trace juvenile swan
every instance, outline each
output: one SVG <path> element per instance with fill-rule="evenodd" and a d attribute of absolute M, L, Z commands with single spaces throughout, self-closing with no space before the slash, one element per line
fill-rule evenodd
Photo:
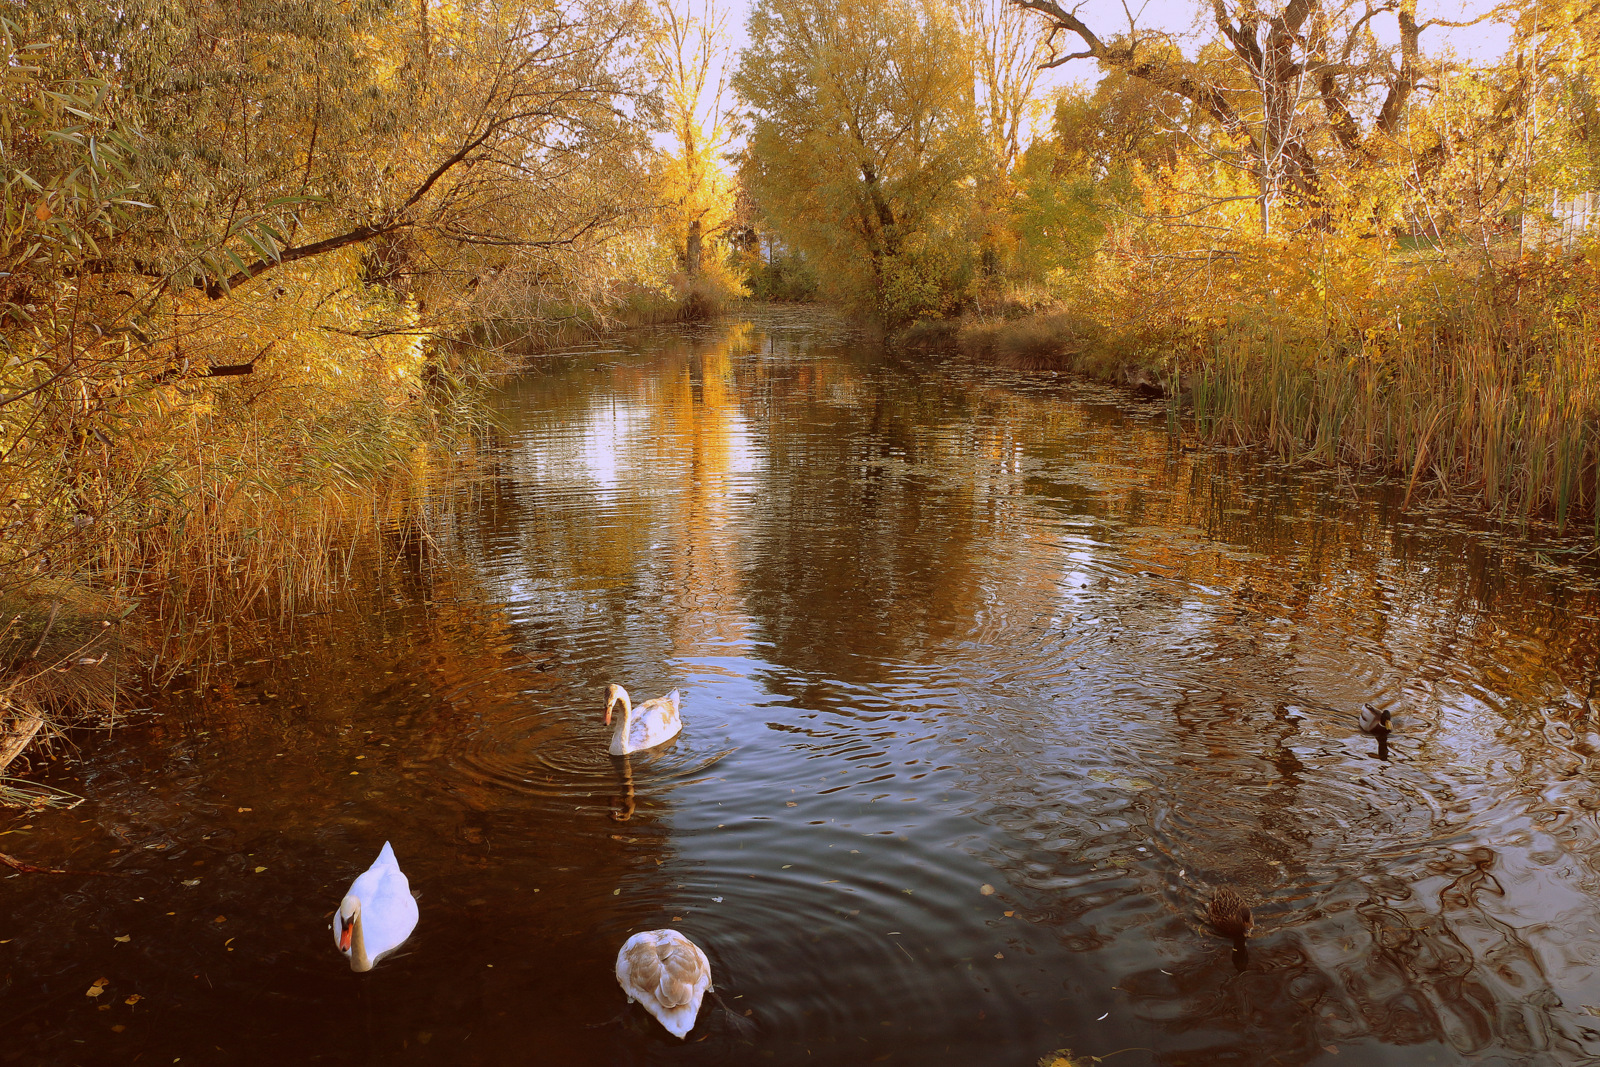
<path fill-rule="evenodd" d="M 683 727 L 679 712 L 679 692 L 675 689 L 665 696 L 649 700 L 634 708 L 625 689 L 618 684 L 609 684 L 607 690 L 605 723 L 611 726 L 613 706 L 620 701 L 623 708 L 609 747 L 610 755 L 623 755 L 657 746 L 677 735 Z"/>
<path fill-rule="evenodd" d="M 709 961 L 702 950 L 682 934 L 670 928 L 638 933 L 629 938 L 619 951 L 616 967 L 617 979 L 631 1001 L 638 1000 L 671 1033 L 683 1039 L 692 1028 L 704 994 L 711 986 Z"/>
<path fill-rule="evenodd" d="M 397 948 L 412 932 L 418 920 L 418 906 L 410 891 L 407 877 L 400 869 L 390 844 L 386 841 L 379 856 L 369 869 L 356 878 L 334 914 L 333 928 L 336 945 L 349 959 L 352 971 L 369 971 L 381 957 Z"/>

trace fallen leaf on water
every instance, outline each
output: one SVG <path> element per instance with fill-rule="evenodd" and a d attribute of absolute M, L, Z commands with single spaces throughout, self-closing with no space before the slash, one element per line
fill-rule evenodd
<path fill-rule="evenodd" d="M 116 1024 L 111 1027 L 113 1032 L 120 1033 L 125 1031 L 126 1027 L 122 1024 Z"/>
<path fill-rule="evenodd" d="M 1005 917 L 1014 917 L 1015 913 L 1013 910 L 1008 910 L 1004 912 Z"/>
<path fill-rule="evenodd" d="M 1340 1052 L 1337 1047 L 1325 1044 L 1324 1049 L 1331 1054 L 1336 1055 Z"/>
<path fill-rule="evenodd" d="M 788 869 L 792 868 L 793 864 L 784 864 L 786 865 L 782 865 L 782 869 Z"/>
<path fill-rule="evenodd" d="M 984 883 L 980 888 L 980 895 L 989 896 L 995 894 L 995 889 L 992 884 Z"/>
<path fill-rule="evenodd" d="M 238 807 L 237 810 L 238 813 L 245 813 L 252 812 L 254 808 L 248 807 Z"/>
<path fill-rule="evenodd" d="M 994 954 L 994 958 L 999 959 L 1004 959 L 1003 953 L 998 952 Z"/>
<path fill-rule="evenodd" d="M 143 999 L 142 995 L 135 993 L 129 995 L 124 1001 L 125 1004 L 131 1006 L 135 1005 Z"/>
<path fill-rule="evenodd" d="M 184 880 L 181 884 L 188 887 L 192 887 L 200 884 L 200 879 L 193 879 L 191 880 Z"/>
<path fill-rule="evenodd" d="M 105 988 L 108 983 L 108 979 L 102 977 L 94 982 L 84 994 L 89 997 L 99 997 L 103 993 Z"/>
<path fill-rule="evenodd" d="M 797 806 L 796 802 L 786 802 L 786 806 L 793 807 Z"/>
<path fill-rule="evenodd" d="M 219 914 L 213 921 L 216 923 L 222 923 L 226 921 L 226 917 Z"/>
<path fill-rule="evenodd" d="M 120 935 L 113 938 L 114 942 L 127 943 L 131 941 L 131 935 Z"/>
<path fill-rule="evenodd" d="M 254 869 L 254 873 L 258 874 L 263 872 L 267 870 L 267 868 L 263 866 L 259 866 Z"/>
<path fill-rule="evenodd" d="M 618 888 L 613 890 L 613 895 L 615 896 L 620 895 L 621 890 Z"/>
<path fill-rule="evenodd" d="M 679 922 L 683 920 L 681 916 L 673 916 L 671 920 L 673 922 Z"/>
<path fill-rule="evenodd" d="M 1098 1017 L 1097 1021 L 1102 1021 L 1109 1016 L 1109 1011 Z"/>

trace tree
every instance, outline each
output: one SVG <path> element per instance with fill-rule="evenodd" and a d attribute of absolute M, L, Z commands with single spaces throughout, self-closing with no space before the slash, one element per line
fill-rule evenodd
<path fill-rule="evenodd" d="M 703 244 L 725 231 L 734 216 L 734 185 L 720 162 L 735 137 L 734 117 L 726 103 L 722 75 L 732 56 L 725 37 L 726 13 L 718 10 L 715 0 L 706 0 L 698 17 L 687 0 L 681 12 L 672 0 L 656 0 L 656 14 L 661 27 L 652 43 L 651 57 L 655 75 L 663 89 L 665 117 L 674 147 L 664 171 L 664 193 L 671 216 L 670 224 L 686 275 L 695 276 L 701 272 Z"/>
<path fill-rule="evenodd" d="M 517 314 L 535 292 L 555 289 L 570 306 L 627 268 L 614 257 L 615 239 L 648 221 L 637 191 L 647 181 L 654 102 L 636 59 L 643 26 L 630 0 L 450 5 L 249 0 L 223 5 L 176 5 L 138 0 L 112 6 L 64 0 L 11 11 L 3 29 L 6 62 L 0 92 L 5 231 L 0 236 L 0 506 L 7 509 L 0 545 L 0 587 L 44 573 L 92 573 L 98 583 L 159 581 L 191 553 L 213 553 L 203 567 L 243 554 L 224 539 L 268 526 L 250 514 L 345 489 L 402 461 L 428 427 L 430 385 L 470 362 L 468 345 L 449 345 L 488 316 Z"/>
<path fill-rule="evenodd" d="M 812 259 L 830 292 L 899 318 L 933 308 L 945 299 L 959 267 L 936 237 L 960 227 L 981 153 L 967 45 L 952 11 L 940 0 L 759 0 L 749 20 L 750 40 L 732 84 L 750 110 L 748 141 L 741 174 L 760 212 L 785 245 Z"/>
<path fill-rule="evenodd" d="M 1083 48 L 1051 58 L 1048 67 L 1087 57 L 1192 103 L 1235 141 L 1241 164 L 1254 174 L 1258 187 L 1260 229 L 1270 234 L 1276 202 L 1286 195 L 1298 204 L 1317 206 L 1324 202 L 1329 166 L 1357 169 L 1386 154 L 1381 144 L 1400 135 L 1413 97 L 1433 70 L 1420 51 L 1421 34 L 1434 25 L 1466 25 L 1442 20 L 1417 21 L 1416 0 L 1290 0 L 1267 6 L 1251 0 L 1211 0 L 1210 10 L 1223 47 L 1190 60 L 1170 46 L 1168 35 L 1140 29 L 1131 15 L 1126 33 L 1107 39 L 1056 0 L 1010 0 L 1018 6 L 1045 15 L 1059 35 L 1074 36 Z M 1371 29 L 1376 20 L 1392 18 L 1397 47 L 1382 46 Z"/>

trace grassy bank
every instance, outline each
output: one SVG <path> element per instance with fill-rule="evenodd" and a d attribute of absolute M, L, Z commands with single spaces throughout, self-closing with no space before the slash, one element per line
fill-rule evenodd
<path fill-rule="evenodd" d="M 1486 257 L 1390 259 L 1345 281 L 1343 297 L 1330 299 L 1311 270 L 1279 270 L 1269 277 L 1277 286 L 1219 298 L 1195 285 L 1147 288 L 1126 277 L 1073 300 L 994 299 L 989 310 L 954 320 L 915 323 L 896 340 L 910 350 L 961 351 L 1016 369 L 1066 369 L 1173 397 L 1190 429 L 1209 440 L 1265 446 L 1282 456 L 1380 469 L 1404 479 L 1408 497 L 1441 495 L 1517 523 L 1542 518 L 1564 528 L 1583 523 L 1600 539 L 1600 402 L 1600 275 L 1586 252 L 1546 249 L 1501 262 Z"/>

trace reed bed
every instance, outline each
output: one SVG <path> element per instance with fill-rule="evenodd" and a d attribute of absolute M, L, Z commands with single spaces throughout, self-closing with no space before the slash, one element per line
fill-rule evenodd
<path fill-rule="evenodd" d="M 1600 540 L 1600 367 L 1595 327 L 1584 314 L 1554 328 L 1533 329 L 1484 302 L 1461 312 L 1406 321 L 1363 333 L 1359 347 L 1349 342 L 1350 331 L 1310 329 L 1292 317 L 1237 319 L 1213 334 L 1202 357 L 1173 364 L 1189 385 L 1193 426 L 1212 440 L 1262 444 L 1283 456 L 1383 468 L 1404 480 L 1406 502 L 1425 491 L 1475 504 L 1491 515 L 1524 525 L 1538 516 L 1564 529 L 1582 520 Z M 1536 317 L 1537 303 L 1522 312 Z"/>

